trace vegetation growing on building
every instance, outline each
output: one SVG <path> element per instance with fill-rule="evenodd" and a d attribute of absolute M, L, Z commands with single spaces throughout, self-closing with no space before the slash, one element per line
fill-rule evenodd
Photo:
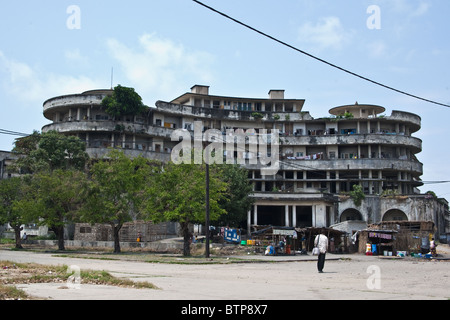
<path fill-rule="evenodd" d="M 142 99 L 138 93 L 137 94 L 133 88 L 124 87 L 119 85 L 114 88 L 114 93 L 110 96 L 106 96 L 102 101 L 102 105 L 106 108 L 105 111 L 108 114 L 113 117 L 118 117 L 130 115 L 134 116 L 146 111 L 149 108 L 143 104 Z"/>

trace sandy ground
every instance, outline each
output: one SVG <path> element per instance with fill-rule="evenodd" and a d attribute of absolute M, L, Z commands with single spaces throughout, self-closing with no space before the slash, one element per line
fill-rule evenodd
<path fill-rule="evenodd" d="M 396 259 L 384 257 L 374 257 L 357 254 L 349 255 L 336 255 L 328 254 L 323 273 L 317 273 L 316 258 L 311 256 L 270 257 L 258 256 L 267 263 L 248 263 L 195 265 L 169 264 L 56 257 L 50 253 L 41 253 L 0 250 L 0 260 L 58 265 L 74 265 L 82 269 L 105 270 L 118 277 L 124 277 L 137 281 L 149 281 L 161 289 L 134 289 L 82 284 L 78 288 L 62 289 L 61 284 L 20 284 L 16 286 L 32 296 L 48 299 L 63 300 L 226 300 L 280 300 L 339 299 L 362 300 L 384 299 L 405 300 L 433 300 L 450 299 L 450 260 L 427 260 L 415 258 Z M 437 250 L 443 258 L 450 258 L 450 249 L 448 245 L 440 245 Z"/>

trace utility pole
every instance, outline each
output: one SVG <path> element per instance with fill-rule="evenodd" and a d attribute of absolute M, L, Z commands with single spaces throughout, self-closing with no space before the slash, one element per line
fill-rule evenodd
<path fill-rule="evenodd" d="M 205 167 L 206 173 L 206 211 L 205 224 L 206 232 L 205 251 L 205 257 L 209 259 L 210 254 L 209 247 L 209 236 L 210 230 L 209 222 L 210 224 L 209 217 L 209 213 L 210 208 L 209 203 L 209 164 L 205 164 L 206 168 Z"/>

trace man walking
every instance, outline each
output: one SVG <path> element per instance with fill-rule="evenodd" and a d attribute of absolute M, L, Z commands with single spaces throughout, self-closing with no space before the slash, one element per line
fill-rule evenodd
<path fill-rule="evenodd" d="M 320 273 L 324 272 L 323 271 L 325 261 L 325 257 L 328 247 L 328 237 L 323 234 L 318 234 L 315 238 L 314 242 L 314 246 L 319 248 L 318 263 L 317 265 L 319 274 Z"/>

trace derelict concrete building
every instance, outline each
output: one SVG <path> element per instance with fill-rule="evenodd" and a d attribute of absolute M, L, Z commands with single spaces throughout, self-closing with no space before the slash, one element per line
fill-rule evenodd
<path fill-rule="evenodd" d="M 303 110 L 305 101 L 301 99 L 285 99 L 283 90 L 270 90 L 268 98 L 255 98 L 211 95 L 208 86 L 194 85 L 190 91 L 168 102 L 158 101 L 145 114 L 112 119 L 103 109 L 101 102 L 106 95 L 112 94 L 112 90 L 93 90 L 78 94 L 55 97 L 44 102 L 44 116 L 52 122 L 43 127 L 42 131 L 54 130 L 67 134 L 74 134 L 86 141 L 87 151 L 91 157 L 100 157 L 106 154 L 109 147 L 119 147 L 129 156 L 142 154 L 151 159 L 170 161 L 172 153 L 180 142 L 178 132 L 188 132 L 194 138 L 194 128 L 200 128 L 202 133 L 212 129 L 221 133 L 223 143 L 230 133 L 243 133 L 245 139 L 244 146 L 235 146 L 232 155 L 224 146 L 224 158 L 235 159 L 249 170 L 249 178 L 253 185 L 255 203 L 247 218 L 248 229 L 260 225 L 272 225 L 298 227 L 325 227 L 348 220 L 362 220 L 368 223 L 375 223 L 388 220 L 435 220 L 438 235 L 448 233 L 448 203 L 443 199 L 436 199 L 429 195 L 420 194 L 418 187 L 422 186 L 421 177 L 424 167 L 417 158 L 422 149 L 422 141 L 415 136 L 421 126 L 421 119 L 418 115 L 402 111 L 394 111 L 389 115 L 384 115 L 385 108 L 381 106 L 355 103 L 330 109 L 330 115 L 322 118 L 313 118 L 308 111 Z M 251 144 L 252 135 L 272 137 L 276 129 L 278 133 L 276 144 L 278 170 L 270 174 L 264 173 L 256 162 L 261 156 L 259 149 L 252 149 Z M 361 186 L 366 198 L 357 206 L 349 194 L 355 184 Z M 276 142 L 272 141 L 264 151 L 270 154 Z"/>

